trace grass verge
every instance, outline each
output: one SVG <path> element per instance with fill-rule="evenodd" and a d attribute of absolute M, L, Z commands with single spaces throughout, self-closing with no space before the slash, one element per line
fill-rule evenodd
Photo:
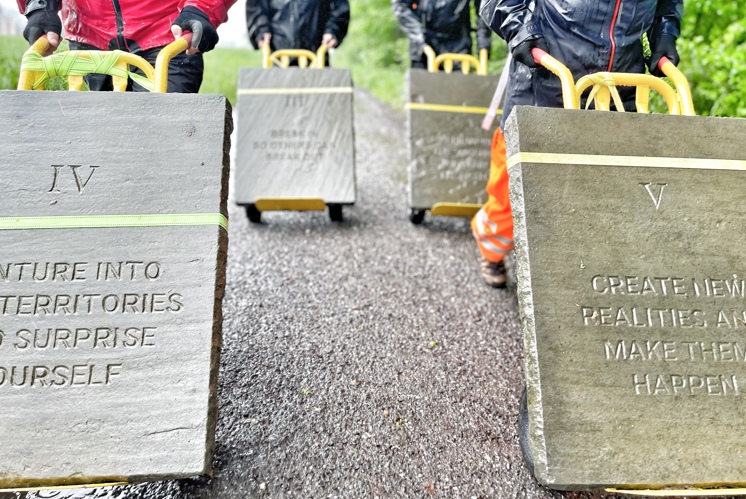
<path fill-rule="evenodd" d="M 222 94 L 226 96 L 232 105 L 236 105 L 236 93 L 239 69 L 243 67 L 261 67 L 261 52 L 249 49 L 217 48 L 204 55 L 205 67 L 203 82 L 199 93 Z"/>
<path fill-rule="evenodd" d="M 24 38 L 20 36 L 0 36 L 0 89 L 16 89 L 20 70 L 21 58 L 28 45 Z"/>
<path fill-rule="evenodd" d="M 351 70 L 353 80 L 355 84 L 368 90 L 378 99 L 388 104 L 395 109 L 402 110 L 405 102 L 405 95 L 404 80 L 405 70 L 398 66 L 391 66 L 383 68 L 377 67 L 371 67 L 361 61 L 351 44 L 348 50 L 344 43 L 332 55 L 331 64 L 336 68 L 345 68 Z"/>

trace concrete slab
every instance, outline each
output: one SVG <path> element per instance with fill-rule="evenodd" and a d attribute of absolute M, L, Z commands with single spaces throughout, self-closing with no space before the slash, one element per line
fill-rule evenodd
<path fill-rule="evenodd" d="M 223 96 L 55 92 L 0 92 L 0 218 L 0 448 L 0 487 L 75 484 L 176 478 L 205 474 L 212 469 L 217 402 L 217 380 L 227 246 L 226 217 L 231 120 L 229 106 Z"/>
<path fill-rule="evenodd" d="M 355 200 L 355 177 L 352 114 L 353 95 L 350 70 L 326 68 L 322 70 L 294 68 L 279 69 L 242 68 L 239 74 L 237 144 L 234 196 L 237 204 L 254 204 L 258 198 L 321 198 L 328 204 L 353 204 Z"/>
<path fill-rule="evenodd" d="M 475 74 L 450 73 L 432 73 L 414 68 L 407 73 L 407 114 L 409 157 L 409 207 L 415 209 L 429 209 L 439 202 L 481 204 L 487 201 L 485 187 L 489 176 L 490 158 L 490 147 L 494 128 L 490 131 L 482 130 L 481 125 L 499 79 L 499 75 L 480 76 Z"/>
<path fill-rule="evenodd" d="M 746 237 L 741 229 L 746 221 L 740 185 L 746 180 L 746 161 L 738 137 L 746 137 L 746 121 L 733 119 L 611 113 L 518 107 L 508 120 L 506 128 L 516 244 L 516 269 L 525 348 L 530 437 L 536 476 L 541 483 L 556 489 L 591 489 L 605 486 L 648 487 L 737 484 L 746 482 L 746 468 L 740 442 L 746 434 L 742 426 L 746 385 L 746 343 L 742 340 L 746 319 Z"/>

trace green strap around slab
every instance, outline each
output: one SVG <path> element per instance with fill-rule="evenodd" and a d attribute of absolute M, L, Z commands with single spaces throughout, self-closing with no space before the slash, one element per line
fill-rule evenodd
<path fill-rule="evenodd" d="M 67 229 L 90 228 L 141 227 L 182 226 L 218 225 L 227 231 L 228 220 L 224 215 L 216 213 L 208 213 L 206 214 L 177 214 L 125 215 L 58 216 L 42 217 L 0 217 L 0 230 L 41 229 Z"/>
<path fill-rule="evenodd" d="M 33 83 L 33 89 L 37 89 L 53 76 L 59 76 L 66 77 L 70 75 L 81 76 L 93 73 L 100 74 L 106 74 L 126 78 L 130 78 L 148 91 L 154 91 L 154 83 L 145 77 L 115 66 L 120 56 L 123 52 L 119 50 L 103 52 L 93 50 L 85 52 L 89 57 L 80 57 L 77 51 L 57 53 L 47 57 L 33 51 L 27 51 L 22 58 L 21 70 L 45 73 L 38 80 Z"/>

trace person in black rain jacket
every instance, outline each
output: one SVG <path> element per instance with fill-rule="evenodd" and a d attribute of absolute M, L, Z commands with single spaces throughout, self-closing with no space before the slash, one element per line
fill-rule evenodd
<path fill-rule="evenodd" d="M 656 65 L 662 56 L 666 56 L 676 65 L 680 62 L 675 43 L 680 33 L 680 24 L 683 13 L 683 0 L 520 0 L 484 0 L 480 12 L 481 17 L 495 32 L 508 42 L 512 54 L 517 63 L 533 68 L 538 67 L 530 53 L 533 48 L 542 48 L 569 68 L 576 80 L 584 75 L 601 71 L 645 73 L 645 60 L 643 53 L 642 34 L 647 33 L 652 55 L 647 62 L 652 74 L 662 76 Z M 562 107 L 561 92 L 559 79 L 545 71 L 536 71 L 531 74 L 534 105 Z M 630 110 L 634 111 L 634 89 L 627 89 L 621 94 Z"/>
<path fill-rule="evenodd" d="M 338 46 L 347 34 L 350 17 L 349 0 L 246 0 L 246 15 L 249 39 L 255 49 L 259 49 L 269 42 L 272 51 L 286 49 L 305 49 L 314 52 L 323 44 L 331 48 Z"/>
<path fill-rule="evenodd" d="M 402 30 L 409 39 L 409 54 L 412 68 L 426 68 L 426 60 L 423 50 L 425 45 L 432 47 L 436 54 L 451 53 L 472 54 L 470 0 L 391 0 L 394 13 Z M 477 16 L 476 28 L 478 49 L 486 48 L 489 52 L 491 46 L 491 31 L 485 22 Z M 474 0 L 476 11 L 479 12 L 480 0 Z"/>

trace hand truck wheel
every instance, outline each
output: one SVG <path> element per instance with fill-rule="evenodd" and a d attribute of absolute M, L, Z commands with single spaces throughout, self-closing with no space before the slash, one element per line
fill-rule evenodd
<path fill-rule="evenodd" d="M 412 224 L 417 225 L 421 224 L 424 220 L 426 210 L 411 209 L 409 215 L 409 219 Z"/>
<path fill-rule="evenodd" d="M 261 212 L 257 209 L 255 204 L 249 204 L 245 206 L 246 215 L 250 222 L 255 223 L 261 223 Z"/>
<path fill-rule="evenodd" d="M 329 215 L 331 222 L 343 222 L 343 206 L 340 204 L 328 204 Z"/>

